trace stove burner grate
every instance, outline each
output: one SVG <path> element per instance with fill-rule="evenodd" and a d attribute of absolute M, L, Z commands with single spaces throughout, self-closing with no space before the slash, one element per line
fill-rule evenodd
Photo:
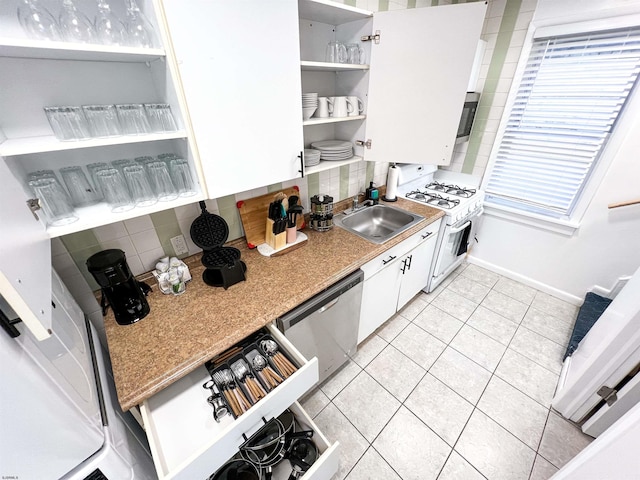
<path fill-rule="evenodd" d="M 447 194 L 465 198 L 470 198 L 476 193 L 475 189 L 466 188 L 462 187 L 452 184 L 445 184 L 434 181 L 425 186 L 425 188 L 433 190 Z"/>
<path fill-rule="evenodd" d="M 459 199 L 455 199 L 444 197 L 438 194 L 430 192 L 424 192 L 417 190 L 415 190 L 410 192 L 405 195 L 407 198 L 416 200 L 431 205 L 437 206 L 445 209 L 449 209 L 453 208 L 458 205 L 459 205 L 460 201 Z"/>

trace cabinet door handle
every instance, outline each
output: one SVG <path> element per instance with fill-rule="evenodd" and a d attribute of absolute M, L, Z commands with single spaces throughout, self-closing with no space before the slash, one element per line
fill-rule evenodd
<path fill-rule="evenodd" d="M 402 262 L 403 265 L 401 269 L 402 274 L 404 274 L 406 269 L 407 269 L 407 258 L 405 258 Z"/>
<path fill-rule="evenodd" d="M 408 257 L 407 261 L 408 259 L 407 269 L 410 270 L 412 262 L 412 254 Z"/>
<path fill-rule="evenodd" d="M 427 238 L 433 234 L 433 232 L 428 232 L 420 237 L 423 239 L 426 239 Z"/>
<path fill-rule="evenodd" d="M 300 160 L 300 170 L 297 171 L 300 173 L 301 173 L 301 178 L 304 178 L 304 155 L 302 150 L 298 156 L 298 157 Z"/>
<path fill-rule="evenodd" d="M 383 260 L 383 265 L 385 265 L 390 262 L 396 258 L 396 256 L 390 256 L 387 260 Z"/>

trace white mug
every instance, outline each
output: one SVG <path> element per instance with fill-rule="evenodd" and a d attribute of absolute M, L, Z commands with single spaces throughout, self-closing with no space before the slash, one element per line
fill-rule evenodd
<path fill-rule="evenodd" d="M 329 111 L 332 117 L 336 118 L 341 117 L 346 117 L 354 110 L 353 105 L 347 102 L 347 97 L 342 96 L 340 97 L 329 97 Z"/>
<path fill-rule="evenodd" d="M 314 113 L 314 117 L 319 118 L 328 118 L 330 110 L 329 97 L 318 97 L 318 104 L 316 112 Z"/>
<path fill-rule="evenodd" d="M 356 96 L 346 96 L 347 104 L 352 106 L 352 111 L 348 113 L 348 116 L 356 116 L 361 115 L 364 111 L 364 105 L 361 99 Z"/>

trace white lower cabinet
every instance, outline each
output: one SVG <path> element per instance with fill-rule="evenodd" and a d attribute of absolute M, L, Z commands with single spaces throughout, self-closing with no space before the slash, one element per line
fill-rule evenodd
<path fill-rule="evenodd" d="M 405 305 L 414 295 L 427 285 L 431 269 L 438 231 L 441 223 L 441 219 L 424 228 L 420 231 L 361 267 L 365 274 L 361 311 L 358 335 L 358 343 L 360 343 Z"/>
<path fill-rule="evenodd" d="M 301 479 L 328 480 L 338 469 L 338 443 L 330 443 L 296 401 L 316 384 L 319 378 L 317 358 L 306 360 L 275 326 L 270 325 L 266 328 L 289 356 L 300 366 L 297 371 L 244 414 L 236 419 L 227 414 L 219 424 L 212 417 L 212 407 L 206 402 L 210 392 L 201 386 L 211 378 L 205 367 L 200 367 L 147 400 L 140 407 L 158 477 L 162 479 L 206 479 L 237 453 L 240 445 L 268 421 L 290 408 L 302 426 L 314 430 L 313 439 L 321 455 Z M 289 462 L 285 461 L 273 471 L 282 471 L 281 477 L 287 478 L 290 471 Z"/>

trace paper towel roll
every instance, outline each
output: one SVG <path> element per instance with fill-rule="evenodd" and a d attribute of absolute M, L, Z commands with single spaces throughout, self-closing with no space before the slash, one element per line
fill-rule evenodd
<path fill-rule="evenodd" d="M 390 165 L 388 171 L 386 186 L 386 192 L 383 200 L 392 202 L 397 200 L 397 190 L 399 173 L 399 169 L 394 165 Z"/>

